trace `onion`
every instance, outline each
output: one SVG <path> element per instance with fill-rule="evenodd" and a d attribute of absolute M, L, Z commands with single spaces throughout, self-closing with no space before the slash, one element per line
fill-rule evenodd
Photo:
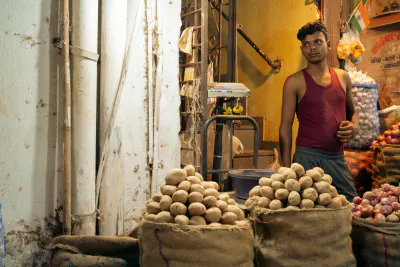
<path fill-rule="evenodd" d="M 387 215 L 388 215 L 392 213 L 392 209 L 391 206 L 387 205 L 383 205 L 380 210 L 382 214 Z"/>
<path fill-rule="evenodd" d="M 388 198 L 382 198 L 380 202 L 382 205 L 391 205 L 391 200 Z"/>
<path fill-rule="evenodd" d="M 392 135 L 392 132 L 390 130 L 386 130 L 384 133 L 385 136 L 387 137 Z"/>
<path fill-rule="evenodd" d="M 357 204 L 361 204 L 362 200 L 361 198 L 357 196 L 358 197 L 354 197 L 353 199 L 353 203 Z"/>
<path fill-rule="evenodd" d="M 382 184 L 381 187 L 382 188 L 384 192 L 386 192 L 390 191 L 391 187 L 390 184 L 386 183 L 384 184 Z"/>
<path fill-rule="evenodd" d="M 400 197 L 400 186 L 398 187 L 394 190 L 391 191 L 394 192 L 395 195 L 399 197 Z"/>
<path fill-rule="evenodd" d="M 363 199 L 371 200 L 372 198 L 372 192 L 370 191 L 368 191 L 363 194 Z"/>
<path fill-rule="evenodd" d="M 392 138 L 391 136 L 387 136 L 385 141 L 387 142 L 385 143 L 391 144 Z"/>
<path fill-rule="evenodd" d="M 361 210 L 361 217 L 366 218 L 372 216 L 373 212 L 373 207 L 370 205 L 366 205 L 362 207 Z"/>
<path fill-rule="evenodd" d="M 369 217 L 364 219 L 369 222 L 373 222 L 374 221 L 373 217 Z"/>
<path fill-rule="evenodd" d="M 391 126 L 390 125 L 390 130 L 393 130 L 391 131 L 395 130 L 399 130 L 400 125 L 396 124 Z M 392 134 L 393 136 L 393 133 Z"/>
<path fill-rule="evenodd" d="M 400 144 L 400 139 L 396 138 L 392 138 L 390 142 L 390 144 L 392 144 L 396 145 Z"/>
<path fill-rule="evenodd" d="M 377 197 L 377 194 L 381 191 L 378 189 L 374 189 L 372 192 L 373 197 Z"/>
<path fill-rule="evenodd" d="M 379 203 L 375 205 L 374 208 L 376 210 L 380 210 L 383 205 Z"/>
<path fill-rule="evenodd" d="M 396 214 L 392 214 L 388 216 L 386 217 L 388 218 L 386 218 L 388 222 L 397 223 L 400 221 L 398 216 L 394 215 Z"/>
<path fill-rule="evenodd" d="M 385 141 L 386 137 L 385 139 L 385 136 L 379 136 L 377 140 L 378 142 Z"/>
<path fill-rule="evenodd" d="M 352 215 L 355 217 L 361 217 L 361 211 L 356 211 L 351 213 L 353 214 Z"/>
<path fill-rule="evenodd" d="M 376 216 L 375 214 L 374 221 L 375 223 L 379 223 L 386 222 L 386 217 L 382 214 L 377 214 Z"/>
<path fill-rule="evenodd" d="M 391 205 L 393 211 L 397 211 L 400 210 L 400 203 L 398 202 L 393 202 Z"/>
<path fill-rule="evenodd" d="M 370 201 L 367 199 L 362 199 L 361 203 L 360 204 L 360 205 L 365 206 L 366 205 L 370 205 Z"/>
<path fill-rule="evenodd" d="M 399 198 L 396 196 L 390 196 L 390 199 L 392 200 L 392 204 L 394 202 L 399 202 Z"/>
<path fill-rule="evenodd" d="M 360 211 L 361 207 L 358 205 L 353 207 L 352 207 L 351 211 L 353 212 Z"/>
<path fill-rule="evenodd" d="M 374 198 L 374 199 L 371 200 L 370 203 L 373 207 L 374 206 L 379 203 L 380 203 L 380 201 Z"/>
<path fill-rule="evenodd" d="M 392 135 L 391 136 L 396 138 L 399 137 L 400 137 L 400 131 L 397 127 L 397 129 L 392 130 Z"/>
<path fill-rule="evenodd" d="M 380 144 L 382 146 L 387 144 L 387 142 L 386 141 L 383 141 L 379 142 L 379 146 Z"/>

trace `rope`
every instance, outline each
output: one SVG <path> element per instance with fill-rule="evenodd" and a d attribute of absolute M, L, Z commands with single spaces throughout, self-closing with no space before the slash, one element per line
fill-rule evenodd
<path fill-rule="evenodd" d="M 190 104 L 191 110 L 190 118 L 191 118 L 192 123 L 190 127 L 189 132 L 190 137 L 188 142 L 189 148 L 193 148 L 196 153 L 200 153 L 200 147 L 197 141 L 196 135 L 199 130 L 200 132 L 201 126 L 201 114 L 203 113 L 204 107 L 205 106 L 201 106 L 200 101 L 200 92 L 201 79 L 196 77 L 193 81 L 193 97 Z"/>

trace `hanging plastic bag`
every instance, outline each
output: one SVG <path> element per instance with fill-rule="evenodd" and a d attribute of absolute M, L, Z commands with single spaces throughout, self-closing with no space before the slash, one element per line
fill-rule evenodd
<path fill-rule="evenodd" d="M 362 43 L 361 43 L 358 31 L 354 31 L 350 29 L 349 31 L 350 45 L 350 56 L 349 58 L 352 63 L 357 64 L 361 62 L 361 56 L 365 51 L 365 49 Z"/>
<path fill-rule="evenodd" d="M 351 51 L 350 48 L 350 44 L 349 40 L 348 35 L 349 34 L 345 33 L 344 34 L 338 45 L 337 50 L 337 54 L 339 59 L 347 59 L 350 55 Z"/>

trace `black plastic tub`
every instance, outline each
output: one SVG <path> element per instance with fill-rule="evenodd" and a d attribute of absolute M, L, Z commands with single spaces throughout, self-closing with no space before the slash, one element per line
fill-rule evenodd
<path fill-rule="evenodd" d="M 235 189 L 235 193 L 237 198 L 246 199 L 249 197 L 249 191 L 254 187 L 258 185 L 259 178 L 264 177 L 269 177 L 273 174 L 278 172 L 274 170 L 264 169 L 240 169 L 238 170 L 233 170 L 228 172 L 228 176 L 232 179 L 233 188 Z"/>

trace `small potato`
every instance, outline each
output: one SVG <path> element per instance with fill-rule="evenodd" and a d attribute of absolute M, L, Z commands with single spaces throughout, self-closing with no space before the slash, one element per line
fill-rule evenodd
<path fill-rule="evenodd" d="M 201 181 L 204 181 L 204 179 L 202 175 L 200 173 L 196 172 L 195 175 L 196 177 L 200 178 Z"/>
<path fill-rule="evenodd" d="M 336 187 L 335 187 L 331 185 L 329 188 L 329 193 L 331 196 L 333 198 L 338 196 L 338 193 Z"/>
<path fill-rule="evenodd" d="M 210 183 L 213 184 L 215 189 L 218 191 L 219 189 L 219 184 L 216 182 L 212 181 L 208 183 Z"/>
<path fill-rule="evenodd" d="M 197 203 L 191 203 L 188 208 L 190 216 L 199 216 L 204 215 L 206 211 L 206 207 L 201 203 Z"/>
<path fill-rule="evenodd" d="M 224 201 L 220 200 L 217 200 L 216 204 L 216 208 L 217 207 L 223 212 L 227 211 L 228 204 Z"/>
<path fill-rule="evenodd" d="M 165 185 L 165 186 L 161 188 L 161 193 L 164 195 L 172 196 L 177 190 L 177 186 L 171 185 Z"/>
<path fill-rule="evenodd" d="M 275 198 L 274 194 L 274 190 L 271 187 L 267 186 L 262 186 L 260 192 L 260 193 L 262 197 L 266 197 L 270 199 L 271 200 Z"/>
<path fill-rule="evenodd" d="M 222 214 L 221 218 L 221 222 L 224 224 L 228 224 L 233 225 L 237 219 L 237 215 L 235 213 L 231 212 L 226 212 Z"/>
<path fill-rule="evenodd" d="M 322 194 L 323 193 L 329 193 L 330 189 L 330 185 L 327 182 L 321 181 L 319 182 L 314 183 L 313 187 L 318 191 L 318 193 Z"/>
<path fill-rule="evenodd" d="M 248 222 L 249 221 L 241 220 L 236 220 L 234 224 L 240 227 L 242 227 L 249 228 L 250 226 Z"/>
<path fill-rule="evenodd" d="M 190 193 L 194 192 L 198 192 L 202 194 L 203 196 L 205 193 L 205 189 L 203 188 L 204 187 L 198 184 L 193 184 L 192 186 L 191 184 Z"/>
<path fill-rule="evenodd" d="M 228 202 L 229 205 L 237 205 L 236 201 L 233 199 L 229 199 Z"/>
<path fill-rule="evenodd" d="M 301 165 L 297 163 L 294 163 L 291 165 L 291 169 L 294 170 L 297 176 L 298 177 L 302 177 L 305 173 L 304 167 Z"/>
<path fill-rule="evenodd" d="M 238 216 L 237 214 L 237 220 L 244 220 L 245 216 L 245 215 L 242 209 L 240 209 L 240 212 Z"/>
<path fill-rule="evenodd" d="M 165 178 L 165 181 L 167 185 L 170 185 L 174 186 L 187 179 L 187 174 L 185 170 L 177 168 L 172 168 L 174 169 L 169 170 Z"/>
<path fill-rule="evenodd" d="M 213 196 L 207 196 L 209 197 L 205 197 L 202 203 L 208 208 L 215 207 L 217 202 L 217 199 Z"/>
<path fill-rule="evenodd" d="M 255 196 L 259 196 L 261 195 L 260 192 L 261 186 L 255 186 L 254 188 L 250 190 L 249 195 L 251 197 Z"/>
<path fill-rule="evenodd" d="M 286 189 L 281 189 L 283 188 L 276 190 L 275 194 L 275 198 L 279 200 L 283 201 L 287 200 L 289 193 L 290 192 Z"/>
<path fill-rule="evenodd" d="M 154 222 L 157 223 L 172 223 L 174 221 L 174 217 L 172 216 L 170 212 L 166 211 L 162 211 L 156 215 L 154 219 Z"/>
<path fill-rule="evenodd" d="M 174 202 L 179 202 L 185 204 L 188 198 L 188 193 L 184 190 L 179 190 L 175 192 L 172 196 L 173 203 Z"/>
<path fill-rule="evenodd" d="M 314 202 L 316 201 L 318 197 L 318 193 L 316 189 L 312 188 L 308 188 L 304 190 L 302 194 L 302 198 L 304 199 L 308 199 Z"/>
<path fill-rule="evenodd" d="M 323 169 L 319 167 L 314 167 L 313 170 L 318 171 L 320 173 L 321 177 L 325 175 L 323 174 L 325 174 Z"/>
<path fill-rule="evenodd" d="M 170 208 L 170 212 L 174 215 L 176 216 L 177 215 L 185 215 L 187 211 L 187 207 L 183 204 L 179 202 L 174 202 L 176 203 L 171 204 Z"/>
<path fill-rule="evenodd" d="M 275 191 L 282 188 L 283 190 L 285 187 L 283 183 L 279 181 L 274 181 L 271 186 L 274 191 Z"/>
<path fill-rule="evenodd" d="M 269 198 L 265 197 L 261 197 L 258 201 L 257 205 L 262 208 L 269 208 L 269 207 L 271 200 Z"/>
<path fill-rule="evenodd" d="M 151 202 L 147 204 L 147 212 L 150 214 L 157 214 L 161 211 L 160 204 L 161 203 L 155 202 Z"/>
<path fill-rule="evenodd" d="M 149 215 L 145 216 L 145 220 L 154 222 L 154 220 L 156 216 L 156 214 L 147 214 Z"/>
<path fill-rule="evenodd" d="M 201 216 L 194 216 L 192 217 L 191 217 L 189 221 L 189 225 L 206 225 L 206 220 Z"/>
<path fill-rule="evenodd" d="M 309 199 L 302 199 L 299 205 L 300 208 L 303 209 L 309 209 L 314 208 L 314 201 L 313 201 Z"/>
<path fill-rule="evenodd" d="M 157 193 L 152 196 L 152 200 L 155 202 L 160 202 L 162 195 L 161 193 Z"/>
<path fill-rule="evenodd" d="M 271 186 L 271 185 L 273 181 L 271 178 L 263 177 L 259 179 L 259 185 L 262 186 Z"/>
<path fill-rule="evenodd" d="M 346 206 L 350 203 L 349 202 L 344 195 L 340 195 L 338 196 L 342 202 L 342 206 Z"/>
<path fill-rule="evenodd" d="M 163 211 L 169 211 L 169 209 L 171 205 L 173 202 L 172 198 L 170 196 L 166 195 L 162 196 L 162 197 L 160 201 L 160 209 Z"/>
<path fill-rule="evenodd" d="M 307 176 L 304 176 L 299 179 L 299 182 L 302 189 L 306 189 L 312 187 L 313 183 L 313 181 L 311 177 Z"/>
<path fill-rule="evenodd" d="M 283 174 L 284 171 L 289 169 L 291 169 L 286 167 L 282 167 L 278 169 L 278 173 L 281 174 Z"/>
<path fill-rule="evenodd" d="M 289 205 L 296 206 L 300 204 L 301 198 L 299 193 L 295 191 L 293 191 L 289 193 L 288 197 L 288 201 Z"/>
<path fill-rule="evenodd" d="M 326 209 L 326 207 L 322 205 L 315 205 L 315 207 L 313 208 Z"/>
<path fill-rule="evenodd" d="M 219 208 L 215 207 L 210 207 L 212 208 L 207 209 L 205 214 L 204 216 L 207 221 L 208 222 L 212 223 L 213 222 L 218 222 L 220 220 L 221 216 L 221 210 Z"/>
<path fill-rule="evenodd" d="M 203 181 L 199 180 L 201 179 L 195 176 L 189 176 L 188 178 L 187 176 L 187 181 L 189 181 L 192 185 L 195 184 L 199 184 Z"/>
<path fill-rule="evenodd" d="M 320 205 L 328 205 L 326 204 L 330 203 L 331 199 L 331 195 L 328 193 L 323 193 L 318 196 L 317 203 Z"/>
<path fill-rule="evenodd" d="M 223 193 L 219 195 L 218 199 L 224 201 L 224 202 L 228 202 L 229 198 L 229 195 L 225 193 Z"/>
<path fill-rule="evenodd" d="M 331 176 L 327 174 L 324 174 L 321 178 L 321 180 L 326 182 L 331 185 L 333 180 Z"/>
<path fill-rule="evenodd" d="M 203 187 L 205 189 L 206 189 L 210 188 L 215 189 L 214 185 L 210 182 L 206 181 L 204 181 L 200 183 Z"/>
<path fill-rule="evenodd" d="M 301 209 L 297 206 L 287 206 L 286 209 L 289 210 L 298 210 Z"/>
<path fill-rule="evenodd" d="M 284 178 L 284 182 L 285 181 L 290 179 L 297 180 L 297 175 L 294 170 L 290 169 L 285 169 L 287 170 L 284 170 L 282 174 Z"/>
<path fill-rule="evenodd" d="M 196 172 L 195 169 L 196 168 L 192 165 L 188 165 L 184 167 L 184 169 L 186 172 L 188 177 L 190 176 L 194 176 Z"/>
<path fill-rule="evenodd" d="M 235 213 L 238 218 L 240 216 L 240 212 L 241 210 L 238 206 L 232 205 L 228 205 L 227 210 L 227 212 L 231 212 Z"/>
<path fill-rule="evenodd" d="M 336 198 L 332 198 L 330 203 L 327 206 L 327 208 L 336 209 L 338 209 L 342 207 L 342 202 L 340 198 L 338 197 L 334 197 Z"/>
<path fill-rule="evenodd" d="M 223 225 L 220 223 L 210 223 L 209 226 L 217 227 L 221 227 Z"/>
<path fill-rule="evenodd" d="M 190 190 L 191 184 L 189 181 L 182 181 L 178 186 L 178 190 L 183 190 L 187 192 Z"/>
<path fill-rule="evenodd" d="M 291 192 L 292 191 L 294 191 L 299 192 L 300 190 L 300 184 L 297 180 L 291 179 L 290 179 L 286 181 L 284 185 L 287 190 Z"/>
<path fill-rule="evenodd" d="M 270 178 L 272 181 L 277 181 L 284 182 L 285 180 L 284 176 L 282 175 L 284 174 L 274 173 L 276 174 L 272 174 Z"/>
<path fill-rule="evenodd" d="M 321 176 L 320 172 L 317 171 L 313 169 L 314 170 L 308 170 L 306 173 L 307 176 L 312 177 L 310 178 L 314 181 L 312 182 L 316 182 L 320 181 L 322 176 Z"/>
<path fill-rule="evenodd" d="M 277 210 L 282 208 L 283 207 L 283 203 L 279 200 L 275 199 L 271 201 L 269 207 L 272 210 Z"/>
<path fill-rule="evenodd" d="M 213 196 L 216 198 L 218 198 L 220 194 L 216 189 L 212 188 L 207 188 L 209 189 L 205 189 L 205 192 L 204 197 Z"/>
<path fill-rule="evenodd" d="M 189 203 L 193 203 L 197 202 L 202 203 L 203 199 L 203 195 L 199 192 L 194 192 L 190 193 L 188 197 Z"/>
<path fill-rule="evenodd" d="M 162 193 L 163 192 L 163 188 L 164 188 L 166 184 L 165 183 L 161 185 L 160 188 L 160 192 Z"/>
<path fill-rule="evenodd" d="M 182 225 L 188 225 L 189 223 L 189 218 L 187 216 L 183 215 L 178 215 L 174 218 L 174 222 L 177 224 Z"/>

